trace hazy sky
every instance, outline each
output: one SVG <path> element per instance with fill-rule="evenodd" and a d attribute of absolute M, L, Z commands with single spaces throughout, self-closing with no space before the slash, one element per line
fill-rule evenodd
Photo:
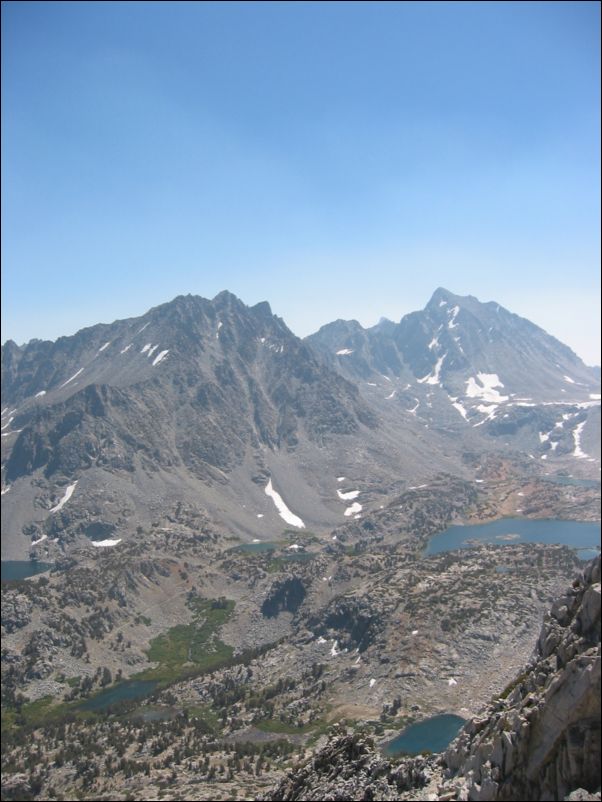
<path fill-rule="evenodd" d="M 600 8 L 598 2 L 472 3 L 54 3 L 2 2 L 2 339 L 55 338 L 87 325 L 136 315 L 183 292 L 211 297 L 227 288 L 251 304 L 263 299 L 301 336 L 336 318 L 355 318 L 367 325 L 423 307 L 437 286 L 497 302 L 527 317 L 570 345 L 587 362 L 600 364 L 600 110 L 599 106 Z"/>

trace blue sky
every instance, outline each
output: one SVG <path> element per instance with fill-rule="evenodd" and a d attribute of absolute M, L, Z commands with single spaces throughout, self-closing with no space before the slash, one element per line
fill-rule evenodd
<path fill-rule="evenodd" d="M 425 305 L 436 286 L 498 302 L 540 325 L 575 349 L 589 363 L 600 363 L 600 212 L 599 3 L 493 3 L 53 3 L 3 2 L 2 13 L 2 339 L 55 338 L 92 324 L 136 315 L 183 292 L 211 297 L 227 288 L 250 304 L 265 299 L 299 336 L 339 316 L 372 325 L 382 315 L 395 319 Z"/>

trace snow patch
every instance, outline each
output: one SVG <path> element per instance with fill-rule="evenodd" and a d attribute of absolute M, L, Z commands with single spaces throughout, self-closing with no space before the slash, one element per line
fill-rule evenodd
<path fill-rule="evenodd" d="M 152 344 L 153 343 L 148 343 L 141 349 L 140 353 L 145 353 L 151 348 Z"/>
<path fill-rule="evenodd" d="M 450 312 L 452 316 L 449 322 L 448 323 L 448 328 L 451 329 L 457 327 L 455 320 L 460 310 L 459 306 L 455 306 Z"/>
<path fill-rule="evenodd" d="M 359 495 L 360 491 L 356 490 L 345 492 L 344 493 L 337 489 L 337 493 L 340 499 L 345 500 L 351 500 L 355 499 Z"/>
<path fill-rule="evenodd" d="M 150 325 L 150 321 L 143 325 L 143 327 L 138 330 L 137 334 L 141 333 L 143 331 Z"/>
<path fill-rule="evenodd" d="M 448 681 L 448 686 L 454 686 L 458 684 L 456 679 L 452 678 L 449 678 Z"/>
<path fill-rule="evenodd" d="M 363 509 L 362 505 L 357 502 L 355 502 L 345 510 L 344 515 L 347 517 L 359 513 Z"/>
<path fill-rule="evenodd" d="M 83 368 L 80 368 L 76 373 L 61 385 L 60 385 L 59 389 L 61 389 L 71 382 L 78 376 L 83 372 Z"/>
<path fill-rule="evenodd" d="M 335 640 L 332 645 L 330 653 L 333 657 L 337 656 L 340 652 L 341 651 L 337 650 L 338 640 Z"/>
<path fill-rule="evenodd" d="M 550 433 L 545 433 L 539 432 L 538 434 L 540 442 L 540 443 L 544 443 L 545 442 L 549 439 L 550 435 Z"/>
<path fill-rule="evenodd" d="M 478 423 L 474 424 L 473 428 L 474 427 L 481 426 L 489 420 L 494 419 L 497 408 L 498 410 L 498 405 L 496 404 L 487 405 L 479 404 L 476 408 L 478 411 L 487 416 L 483 420 Z"/>
<path fill-rule="evenodd" d="M 336 352 L 336 355 L 349 355 L 353 353 L 353 350 L 345 348 L 346 349 L 342 349 Z"/>
<path fill-rule="evenodd" d="M 437 346 L 439 345 L 438 339 L 436 335 L 431 341 L 428 346 L 429 349 L 431 350 Z"/>
<path fill-rule="evenodd" d="M 14 417 L 10 417 L 8 421 L 2 426 L 1 425 L 0 430 L 3 430 L 7 428 L 14 419 Z"/>
<path fill-rule="evenodd" d="M 263 518 L 264 516 L 264 514 L 257 514 L 257 516 L 255 517 L 259 518 Z"/>
<path fill-rule="evenodd" d="M 582 421 L 584 422 L 579 423 L 573 432 L 573 435 L 575 446 L 573 454 L 576 458 L 587 458 L 588 456 L 581 448 L 581 437 L 584 426 L 585 428 L 586 421 Z"/>
<path fill-rule="evenodd" d="M 53 507 L 48 511 L 51 513 L 59 512 L 62 508 L 72 496 L 78 481 L 77 479 L 75 482 L 67 487 L 64 495 L 60 501 Z"/>
<path fill-rule="evenodd" d="M 117 539 L 108 539 L 100 541 L 91 541 L 93 547 L 99 548 L 110 547 L 114 546 L 121 542 L 121 538 Z"/>
<path fill-rule="evenodd" d="M 575 380 L 566 375 L 563 375 L 564 380 L 569 383 L 574 384 L 575 384 Z"/>
<path fill-rule="evenodd" d="M 497 374 L 477 373 L 477 379 L 470 377 L 467 381 L 466 396 L 473 398 L 481 398 L 486 401 L 498 403 L 508 400 L 509 396 L 503 396 L 494 388 L 499 387 L 504 387 Z"/>
<path fill-rule="evenodd" d="M 123 354 L 127 352 L 132 346 L 132 344 L 131 343 L 126 346 L 120 351 L 120 354 Z"/>
<path fill-rule="evenodd" d="M 467 418 L 467 412 L 465 408 L 462 404 L 457 401 L 450 398 L 452 402 L 452 406 L 458 411 L 465 420 L 469 420 Z"/>
<path fill-rule="evenodd" d="M 4 495 L 8 493 L 10 489 L 11 486 L 10 485 L 0 491 L 0 495 Z"/>
<path fill-rule="evenodd" d="M 393 390 L 387 397 L 386 395 L 386 400 L 389 400 L 394 398 L 396 394 L 396 390 Z"/>
<path fill-rule="evenodd" d="M 375 678 L 371 678 L 369 683 L 369 687 L 371 688 L 376 684 L 376 680 Z"/>
<path fill-rule="evenodd" d="M 595 400 L 601 400 L 601 396 L 600 394 L 590 393 L 589 396 L 590 399 Z"/>
<path fill-rule="evenodd" d="M 110 345 L 111 341 L 108 341 L 98 349 L 98 353 L 102 352 L 103 351 Z"/>
<path fill-rule="evenodd" d="M 154 352 L 158 347 L 158 344 L 153 346 L 148 350 L 147 357 L 151 357 Z"/>
<path fill-rule="evenodd" d="M 292 513 L 283 500 L 279 493 L 273 489 L 271 477 L 266 486 L 264 491 L 273 501 L 281 518 L 289 524 L 298 528 L 305 528 L 305 525 L 301 518 Z"/>
<path fill-rule="evenodd" d="M 439 307 L 441 307 L 445 305 L 447 305 L 447 301 L 443 300 L 439 302 Z"/>
<path fill-rule="evenodd" d="M 44 390 L 41 391 L 35 394 L 34 398 L 43 397 L 46 393 L 46 391 Z"/>
<path fill-rule="evenodd" d="M 155 358 L 152 363 L 153 367 L 154 366 L 160 363 L 166 356 L 169 352 L 169 348 L 165 350 L 161 351 Z"/>
<path fill-rule="evenodd" d="M 36 540 L 31 542 L 31 546 L 33 546 L 37 545 L 47 539 L 48 535 L 47 534 L 43 534 L 40 538 Z"/>
<path fill-rule="evenodd" d="M 438 385 L 440 382 L 439 377 L 442 364 L 447 355 L 447 353 L 438 359 L 436 364 L 432 373 L 426 376 L 421 379 L 417 379 L 418 383 L 426 383 L 432 385 Z"/>

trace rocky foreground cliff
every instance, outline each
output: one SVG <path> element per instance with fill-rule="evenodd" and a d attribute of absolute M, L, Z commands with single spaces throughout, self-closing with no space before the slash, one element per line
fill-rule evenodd
<path fill-rule="evenodd" d="M 600 557 L 596 558 L 554 605 L 546 617 L 532 658 L 522 673 L 476 718 L 471 719 L 443 755 L 435 757 L 420 756 L 393 761 L 381 757 L 372 740 L 357 733 L 336 736 L 301 768 L 287 774 L 275 788 L 262 798 L 269 800 L 372 800 L 407 799 L 452 800 L 538 800 L 600 799 L 601 742 L 600 737 Z"/>

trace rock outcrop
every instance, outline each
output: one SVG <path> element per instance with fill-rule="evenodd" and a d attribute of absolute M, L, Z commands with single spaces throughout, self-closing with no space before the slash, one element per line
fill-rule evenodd
<path fill-rule="evenodd" d="M 596 558 L 556 603 L 545 619 L 532 659 L 525 669 L 478 717 L 470 720 L 442 756 L 386 759 L 376 750 L 372 741 L 358 734 L 337 734 L 303 766 L 287 774 L 264 800 L 372 800 L 407 799 L 454 800 L 537 800 L 600 799 L 600 596 L 600 557 Z"/>
<path fill-rule="evenodd" d="M 424 787 L 431 777 L 435 759 L 424 757 L 406 758 L 394 766 L 376 751 L 372 739 L 356 733 L 351 735 L 337 735 L 306 764 L 298 770 L 289 772 L 277 786 L 262 798 L 266 800 L 348 800 L 398 800 L 401 793 Z"/>
<path fill-rule="evenodd" d="M 600 741 L 600 559 L 599 557 L 554 605 L 546 618 L 530 665 L 480 717 L 468 723 L 443 757 L 447 777 L 446 788 L 457 790 L 457 799 L 476 800 L 544 800 L 563 799 L 579 788 L 592 792 L 599 788 L 601 752 Z"/>

